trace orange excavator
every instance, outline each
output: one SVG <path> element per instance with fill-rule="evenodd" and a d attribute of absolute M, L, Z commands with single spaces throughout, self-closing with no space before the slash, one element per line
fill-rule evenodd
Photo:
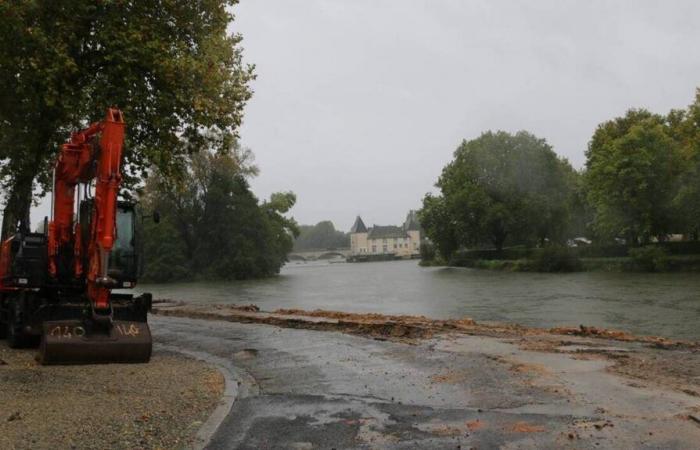
<path fill-rule="evenodd" d="M 51 219 L 45 219 L 43 232 L 29 232 L 27 224 L 20 223 L 15 234 L 2 242 L 0 249 L 0 334 L 4 334 L 11 347 L 18 348 L 39 344 L 39 361 L 43 364 L 131 363 L 148 362 L 152 351 L 152 340 L 146 317 L 151 307 L 151 294 L 134 295 L 116 291 L 135 287 L 139 271 L 139 222 L 134 202 L 118 201 L 125 130 L 123 114 L 119 109 L 109 108 L 105 119 L 71 135 L 70 140 L 61 146 L 54 170 Z"/>

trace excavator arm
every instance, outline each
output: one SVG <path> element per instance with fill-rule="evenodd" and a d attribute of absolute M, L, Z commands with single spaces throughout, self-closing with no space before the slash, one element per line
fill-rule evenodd
<path fill-rule="evenodd" d="M 52 219 L 49 225 L 49 273 L 53 278 L 58 277 L 59 259 L 62 253 L 73 248 L 74 274 L 79 277 L 83 274 L 83 252 L 88 251 L 89 263 L 87 275 L 87 291 L 95 309 L 102 310 L 109 308 L 109 293 L 115 282 L 108 275 L 109 253 L 114 245 L 118 190 L 122 179 L 120 171 L 124 138 L 125 126 L 122 113 L 119 109 L 109 108 L 104 120 L 93 124 L 86 129 L 73 133 L 69 142 L 62 145 L 60 154 L 57 160 L 54 173 L 53 206 Z M 95 190 L 88 249 L 82 249 L 83 239 L 80 235 L 81 229 L 74 224 L 76 197 L 76 185 L 89 183 L 94 180 Z M 99 143 L 93 141 L 100 134 Z"/>

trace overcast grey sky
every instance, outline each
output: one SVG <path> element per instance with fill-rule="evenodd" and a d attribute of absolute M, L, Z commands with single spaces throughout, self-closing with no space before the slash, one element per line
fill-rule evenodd
<path fill-rule="evenodd" d="M 597 124 L 639 106 L 661 113 L 689 105 L 700 82 L 700 1 L 611 1 L 303 0 L 240 0 L 233 29 L 243 35 L 246 61 L 256 64 L 258 76 L 241 131 L 242 144 L 253 149 L 262 173 L 251 184 L 261 199 L 274 191 L 293 190 L 299 199 L 292 213 L 300 223 L 311 224 L 329 218 L 339 228 L 347 231 L 357 213 L 369 224 L 400 224 L 408 210 L 418 208 L 460 141 L 477 137 L 483 130 L 528 130 L 545 139 L 577 168 L 584 166 L 586 144 Z"/>
<path fill-rule="evenodd" d="M 401 224 L 408 209 L 417 209 L 462 139 L 473 139 L 485 130 L 530 131 L 546 140 L 578 169 L 584 165 L 586 145 L 597 124 L 638 106 L 662 113 L 689 105 L 700 82 L 700 0 L 659 1 L 643 0 L 614 1 L 386 0 L 243 0 L 234 10 L 237 17 L 232 30 L 243 34 L 246 61 L 256 64 L 258 76 L 241 131 L 242 144 L 253 150 L 262 174 L 251 182 L 258 197 L 265 198 L 274 191 L 293 190 L 299 199 L 291 214 L 303 225 L 330 218 L 340 230 L 348 230 L 359 213 L 367 224 Z M 34 226 L 49 213 L 49 197 L 31 212 Z"/>

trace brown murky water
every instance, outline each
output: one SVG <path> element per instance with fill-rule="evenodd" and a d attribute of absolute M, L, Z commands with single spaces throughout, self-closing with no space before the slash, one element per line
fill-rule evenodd
<path fill-rule="evenodd" d="M 152 292 L 156 298 L 167 298 L 196 303 L 253 303 L 266 310 L 281 308 L 320 309 L 391 314 L 414 314 L 437 318 L 455 318 L 466 316 L 482 321 L 503 321 L 538 327 L 546 327 L 581 324 L 626 330 L 638 334 L 650 334 L 683 339 L 700 340 L 700 275 L 691 273 L 653 274 L 631 273 L 589 273 L 555 274 L 512 273 L 454 268 L 421 268 L 413 261 L 356 264 L 319 262 L 290 264 L 284 267 L 279 277 L 263 280 L 223 283 L 188 283 L 161 285 L 141 285 L 138 290 Z"/>

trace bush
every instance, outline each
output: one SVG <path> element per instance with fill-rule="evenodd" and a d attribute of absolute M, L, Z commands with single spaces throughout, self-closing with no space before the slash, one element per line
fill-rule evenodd
<path fill-rule="evenodd" d="M 632 259 L 633 264 L 636 269 L 649 272 L 663 271 L 669 269 L 669 250 L 660 246 L 651 245 L 643 247 L 635 248 L 629 250 L 629 254 Z"/>
<path fill-rule="evenodd" d="M 462 250 L 454 254 L 453 259 L 458 262 L 473 260 L 512 260 L 525 259 L 531 256 L 533 249 L 522 247 L 514 247 L 500 250 L 492 249 L 482 249 Z"/>
<path fill-rule="evenodd" d="M 669 253 L 673 255 L 696 255 L 700 254 L 700 241 L 684 241 L 682 242 L 663 242 L 656 245 L 668 250 Z"/>
<path fill-rule="evenodd" d="M 421 260 L 426 262 L 434 260 L 436 256 L 436 252 L 434 246 L 431 242 L 427 241 L 423 241 L 420 246 L 420 252 Z"/>
<path fill-rule="evenodd" d="M 628 256 L 628 247 L 624 245 L 603 245 L 595 244 L 581 247 L 576 247 L 576 250 L 579 257 L 588 258 L 599 258 L 603 257 L 610 258 L 619 258 Z"/>
<path fill-rule="evenodd" d="M 582 270 L 583 266 L 575 251 L 567 247 L 557 246 L 548 246 L 535 253 L 530 264 L 531 270 L 541 272 L 570 272 Z"/>

